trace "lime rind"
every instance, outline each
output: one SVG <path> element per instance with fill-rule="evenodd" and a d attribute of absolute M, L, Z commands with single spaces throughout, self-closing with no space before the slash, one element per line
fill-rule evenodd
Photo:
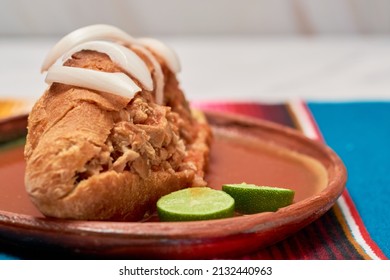
<path fill-rule="evenodd" d="M 294 198 L 295 192 L 290 189 L 281 188 L 265 186 L 260 186 L 249 184 L 241 183 L 243 184 L 227 184 L 222 186 L 222 190 L 227 193 L 234 198 L 235 202 L 235 210 L 243 214 L 251 214 L 263 212 L 274 212 L 281 208 L 292 204 Z"/>
<path fill-rule="evenodd" d="M 195 187 L 174 192 L 160 198 L 157 203 L 157 210 L 160 221 L 193 221 L 217 219 L 232 217 L 234 215 L 235 203 L 234 199 L 231 196 L 224 192 L 205 187 Z"/>

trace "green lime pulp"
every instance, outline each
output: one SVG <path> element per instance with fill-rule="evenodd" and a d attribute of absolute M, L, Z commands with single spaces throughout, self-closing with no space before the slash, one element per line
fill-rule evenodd
<path fill-rule="evenodd" d="M 195 187 L 181 190 L 171 193 L 160 198 L 157 203 L 157 211 L 161 221 L 192 221 L 201 220 L 218 219 L 232 217 L 234 214 L 234 209 L 235 203 L 233 198 L 225 192 L 216 190 L 206 187 Z"/>

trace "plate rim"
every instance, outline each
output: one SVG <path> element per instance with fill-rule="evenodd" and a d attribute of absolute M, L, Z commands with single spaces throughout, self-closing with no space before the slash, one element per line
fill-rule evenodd
<path fill-rule="evenodd" d="M 337 154 L 329 147 L 323 143 L 309 138 L 297 130 L 269 121 L 230 113 L 202 110 L 207 117 L 221 118 L 228 121 L 248 124 L 255 127 L 259 127 L 281 134 L 286 134 L 310 145 L 326 154 L 332 164 L 333 171 L 335 175 L 325 188 L 318 193 L 286 207 L 282 208 L 275 212 L 267 212 L 216 220 L 181 222 L 124 222 L 63 220 L 39 217 L 0 210 L 0 237 L 4 229 L 19 229 L 50 234 L 56 234 L 60 230 L 62 234 L 73 235 L 93 236 L 101 238 L 118 238 L 128 241 L 147 240 L 159 243 L 171 243 L 177 241 L 195 242 L 197 240 L 225 238 L 242 234 L 258 233 L 294 222 L 298 223 L 307 220 L 314 221 L 331 208 L 344 190 L 347 179 L 347 169 Z M 291 212 L 300 214 L 292 217 Z M 13 121 L 9 117 L 6 122 Z M 225 229 L 221 236 L 221 228 Z M 20 115 L 16 118 L 20 121 Z M 230 224 L 234 224 L 233 228 Z"/>

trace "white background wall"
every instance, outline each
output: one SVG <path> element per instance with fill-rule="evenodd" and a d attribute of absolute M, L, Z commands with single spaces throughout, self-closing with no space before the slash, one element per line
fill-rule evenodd
<path fill-rule="evenodd" d="M 243 35 L 330 34 L 374 34 L 390 32 L 390 0 L 384 0 L 210 0 L 71 0 L 0 0 L 0 36 L 30 35 L 62 35 L 81 26 L 102 22 L 115 25 L 135 35 Z"/>
<path fill-rule="evenodd" d="M 134 36 L 155 36 L 174 47 L 180 58 L 183 68 L 179 76 L 182 86 L 190 100 L 247 100 L 266 101 L 291 99 L 296 97 L 311 100 L 390 99 L 390 0 L 169 0 L 34 0 L 0 0 L 0 98 L 14 97 L 36 100 L 47 86 L 43 81 L 45 76 L 39 72 L 42 61 L 53 44 L 61 37 L 79 27 L 97 23 L 103 23 L 115 25 L 127 31 Z"/>

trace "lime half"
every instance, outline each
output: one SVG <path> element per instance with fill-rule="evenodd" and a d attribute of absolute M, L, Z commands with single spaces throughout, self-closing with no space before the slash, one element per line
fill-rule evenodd
<path fill-rule="evenodd" d="M 225 192 L 216 190 L 206 187 L 194 187 L 177 191 L 164 196 L 159 199 L 157 203 L 157 209 L 158 215 L 161 221 L 189 221 L 202 220 L 217 219 L 231 217 L 234 215 L 234 209 L 235 203 L 233 198 Z"/>
<path fill-rule="evenodd" d="M 223 185 L 222 190 L 227 193 L 234 198 L 235 202 L 235 209 L 239 212 L 245 214 L 250 214 L 262 212 L 273 212 L 277 210 L 282 207 L 292 204 L 294 197 L 295 192 L 290 189 L 273 187 L 265 186 L 259 186 L 251 184 L 241 183 L 243 184 L 229 184 Z"/>

